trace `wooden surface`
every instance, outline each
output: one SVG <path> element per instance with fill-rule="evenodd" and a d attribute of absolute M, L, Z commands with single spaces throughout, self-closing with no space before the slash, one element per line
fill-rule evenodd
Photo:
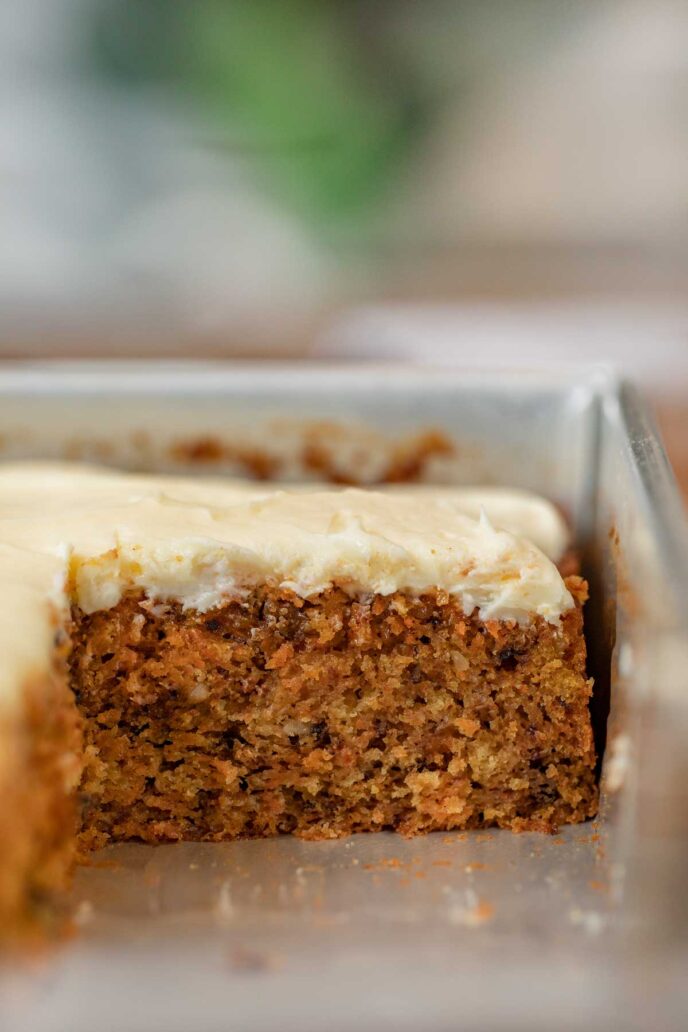
<path fill-rule="evenodd" d="M 666 448 L 674 469 L 685 500 L 688 504 L 688 390 L 686 390 L 686 403 L 676 402 L 656 402 L 654 407 Z"/>

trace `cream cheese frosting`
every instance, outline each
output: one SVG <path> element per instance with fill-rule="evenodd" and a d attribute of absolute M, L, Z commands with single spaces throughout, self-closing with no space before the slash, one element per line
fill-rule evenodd
<path fill-rule="evenodd" d="M 67 606 L 66 581 L 67 563 L 65 554 L 40 554 L 0 543 L 0 656 L 0 701 L 11 696 L 35 677 L 39 677 L 51 667 L 56 633 Z"/>
<path fill-rule="evenodd" d="M 134 500 L 139 497 L 166 495 L 177 500 L 215 507 L 224 507 L 249 498 L 257 499 L 273 495 L 281 489 L 274 484 L 220 477 L 174 477 L 144 474 L 127 474 L 102 467 L 63 463 L 25 462 L 0 466 L 0 515 L 22 515 L 35 510 L 37 493 L 41 498 L 41 505 L 53 511 Z M 556 562 L 562 557 L 569 544 L 569 533 L 566 521 L 551 502 L 532 492 L 502 487 L 452 487 L 440 485 L 402 484 L 381 486 L 378 490 L 389 496 L 415 497 L 421 505 L 425 499 L 439 500 L 463 514 L 478 519 L 483 509 L 493 524 L 519 537 L 526 537 Z M 323 487 L 307 483 L 287 485 L 289 493 L 321 491 Z M 330 487 L 330 491 L 341 493 L 343 488 Z"/>
<path fill-rule="evenodd" d="M 204 612 L 265 582 L 286 587 L 307 598 L 335 584 L 355 596 L 439 588 L 459 598 L 466 613 L 477 608 L 482 618 L 526 621 L 536 615 L 555 623 L 574 603 L 553 561 L 564 552 L 568 540 L 564 521 L 553 506 L 535 495 L 499 489 L 420 488 L 284 490 L 256 483 L 134 475 L 81 467 L 25 464 L 0 467 L 0 636 L 5 659 L 0 688 L 28 670 L 31 658 L 52 642 L 48 601 L 65 606 L 67 597 L 87 612 L 113 607 L 127 590 L 137 589 L 158 600 L 179 600 L 183 606 Z"/>

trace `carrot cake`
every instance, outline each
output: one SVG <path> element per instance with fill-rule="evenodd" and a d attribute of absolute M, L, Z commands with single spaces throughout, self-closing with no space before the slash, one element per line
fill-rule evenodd
<path fill-rule="evenodd" d="M 594 814 L 597 794 L 581 614 L 587 587 L 580 577 L 559 572 L 568 546 L 567 526 L 553 505 L 530 494 L 492 489 L 277 489 L 268 485 L 127 475 L 82 467 L 0 466 L 0 797 L 0 927 L 18 923 L 66 878 L 75 848 L 96 848 L 113 841 L 219 840 L 290 832 L 308 838 L 331 838 L 361 831 L 397 829 L 405 834 L 484 826 L 547 831 Z"/>

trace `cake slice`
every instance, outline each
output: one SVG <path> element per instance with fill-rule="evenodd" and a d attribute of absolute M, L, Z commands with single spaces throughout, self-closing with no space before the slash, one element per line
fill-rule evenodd
<path fill-rule="evenodd" d="M 64 629 L 69 619 L 63 588 L 64 562 L 47 554 L 38 559 L 30 553 L 0 544 L 0 795 L 0 941 L 30 931 L 35 916 L 48 914 L 56 891 L 67 887 L 76 852 L 76 827 L 75 792 L 81 772 L 80 720 L 68 682 L 67 659 L 68 639 Z"/>
<path fill-rule="evenodd" d="M 68 808 L 77 750 L 81 766 L 79 832 L 84 849 L 116 841 L 219 840 L 290 832 L 313 839 L 393 828 L 407 834 L 478 826 L 546 830 L 593 815 L 597 803 L 581 611 L 587 588 L 577 575 L 564 579 L 555 565 L 567 548 L 562 519 L 548 503 L 519 494 L 510 510 L 503 491 L 498 504 L 486 494 L 479 519 L 477 496 L 445 488 L 435 491 L 291 490 L 74 471 L 14 468 L 0 474 L 0 570 L 3 595 L 0 622 L 9 620 L 15 589 L 26 572 L 29 618 L 5 633 L 7 647 L 35 660 L 8 665 L 9 684 L 0 698 L 17 717 L 34 691 L 59 715 L 60 732 L 22 716 L 3 731 L 9 785 L 18 770 L 32 769 L 40 782 L 47 779 L 32 751 L 54 740 L 65 777 L 50 782 Z M 0 877 L 13 848 L 10 817 L 0 858 Z M 41 835 L 50 824 L 43 811 L 27 819 Z M 516 532 L 525 523 L 553 557 Z M 83 727 L 83 745 L 74 747 L 77 720 Z M 21 854 L 29 866 L 40 867 L 30 850 Z M 22 734 L 30 744 L 15 755 Z"/>

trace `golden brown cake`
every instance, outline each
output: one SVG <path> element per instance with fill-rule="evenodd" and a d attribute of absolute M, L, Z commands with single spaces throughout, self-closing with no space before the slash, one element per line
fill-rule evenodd
<path fill-rule="evenodd" d="M 264 486 L 129 476 L 71 468 L 19 467 L 0 471 L 0 635 L 7 659 L 0 686 L 0 916 L 28 911 L 49 887 L 60 887 L 75 843 L 69 811 L 79 775 L 79 835 L 84 849 L 124 840 L 227 839 L 289 832 L 313 839 L 386 828 L 408 833 L 487 826 L 547 831 L 595 813 L 596 793 L 581 610 L 587 587 L 577 575 L 564 580 L 556 564 L 567 552 L 566 526 L 552 505 L 530 495 L 495 490 L 278 490 Z"/>
<path fill-rule="evenodd" d="M 68 681 L 66 658 L 69 645 L 64 628 L 69 616 L 62 601 L 55 598 L 54 585 L 61 583 L 63 562 L 48 556 L 35 565 L 31 554 L 0 544 L 0 651 L 4 660 L 0 666 L 0 940 L 31 932 L 34 917 L 48 915 L 54 891 L 66 888 L 75 857 L 77 823 L 75 792 L 81 772 L 80 720 Z"/>

